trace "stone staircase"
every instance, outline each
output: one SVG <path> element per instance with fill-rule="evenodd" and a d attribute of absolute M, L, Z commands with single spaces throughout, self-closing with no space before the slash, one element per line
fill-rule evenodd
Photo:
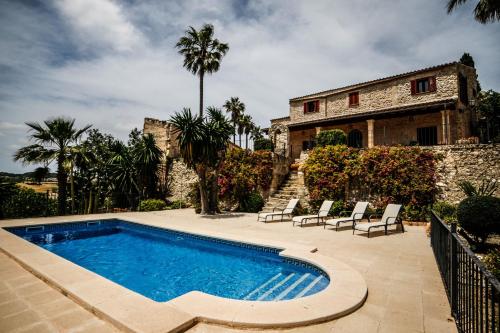
<path fill-rule="evenodd" d="M 306 189 L 303 182 L 303 176 L 296 171 L 291 171 L 288 177 L 282 184 L 278 191 L 271 195 L 262 210 L 265 212 L 273 211 L 271 210 L 275 207 L 285 208 L 288 203 L 290 199 L 295 198 L 303 199 L 306 194 Z M 303 208 L 305 204 L 301 199 L 300 203 Z"/>

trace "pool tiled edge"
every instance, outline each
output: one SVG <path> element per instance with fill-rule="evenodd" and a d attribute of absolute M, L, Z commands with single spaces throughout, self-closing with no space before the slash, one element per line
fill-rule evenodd
<path fill-rule="evenodd" d="M 227 299 L 194 291 L 164 303 L 157 303 L 38 247 L 2 229 L 0 229 L 0 248 L 27 269 L 101 318 L 109 321 L 121 329 L 132 332 L 152 332 L 157 331 L 174 332 L 183 331 L 199 321 L 209 322 L 237 327 L 271 327 L 275 328 L 301 326 L 337 318 L 353 312 L 362 305 L 367 295 L 366 283 L 360 274 L 344 263 L 317 253 L 311 253 L 312 248 L 279 242 L 268 242 L 264 244 L 255 239 L 236 239 L 220 233 L 209 233 L 197 236 L 221 239 L 228 242 L 241 242 L 260 247 L 286 249 L 280 253 L 287 258 L 299 260 L 318 267 L 330 277 L 331 282 L 327 288 L 318 294 L 298 299 L 278 302 L 255 302 Z M 50 224 L 85 220 L 82 216 L 56 219 L 39 219 L 31 224 Z M 157 228 L 163 225 L 126 217 L 129 222 Z M 21 220 L 4 226 L 28 225 Z M 166 227 L 165 229 L 192 234 L 192 231 L 174 229 Z M 86 220 L 96 220 L 95 215 L 91 218 L 87 216 Z"/>

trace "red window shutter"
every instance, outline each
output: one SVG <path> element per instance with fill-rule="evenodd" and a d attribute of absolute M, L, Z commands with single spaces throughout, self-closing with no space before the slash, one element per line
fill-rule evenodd
<path fill-rule="evenodd" d="M 354 93 L 354 98 L 355 100 L 354 102 L 357 106 L 359 103 L 359 93 L 355 92 L 357 93 Z"/>
<path fill-rule="evenodd" d="M 303 107 L 304 113 L 307 113 L 307 102 L 304 102 Z"/>
<path fill-rule="evenodd" d="M 414 95 L 416 94 L 416 80 L 411 80 L 411 94 Z"/>
<path fill-rule="evenodd" d="M 431 92 L 435 92 L 436 90 L 436 78 L 437 77 L 433 76 L 429 78 L 429 91 Z"/>
<path fill-rule="evenodd" d="M 318 100 L 316 101 L 315 102 L 315 112 L 319 112 L 319 100 Z"/>

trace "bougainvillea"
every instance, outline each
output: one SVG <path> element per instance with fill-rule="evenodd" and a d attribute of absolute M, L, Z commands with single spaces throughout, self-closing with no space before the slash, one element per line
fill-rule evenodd
<path fill-rule="evenodd" d="M 346 199 L 346 191 L 363 193 L 362 197 L 356 198 L 369 200 L 380 208 L 389 203 L 400 203 L 404 205 L 406 218 L 414 220 L 422 219 L 433 202 L 437 192 L 435 166 L 436 159 L 432 152 L 416 147 L 377 147 L 359 151 L 343 146 L 332 146 L 314 149 L 305 164 L 305 181 L 309 191 L 312 205 L 326 199 Z"/>
<path fill-rule="evenodd" d="M 245 198 L 249 193 L 257 191 L 266 191 L 270 188 L 272 177 L 272 169 L 273 165 L 272 158 L 272 153 L 269 151 L 258 151 L 252 152 L 236 148 L 227 151 L 225 158 L 220 170 L 218 181 L 220 198 L 225 201 L 242 203 Z"/>
<path fill-rule="evenodd" d="M 324 199 L 343 199 L 345 188 L 349 181 L 350 170 L 354 167 L 358 158 L 358 151 L 343 145 L 334 146 L 318 147 L 313 150 L 310 154 L 304 165 L 303 169 L 305 176 L 305 184 L 309 191 L 310 200 L 313 207 L 317 207 Z"/>

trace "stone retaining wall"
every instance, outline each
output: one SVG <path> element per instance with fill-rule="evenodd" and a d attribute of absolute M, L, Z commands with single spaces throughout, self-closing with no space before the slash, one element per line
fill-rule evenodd
<path fill-rule="evenodd" d="M 181 159 L 175 159 L 172 161 L 172 165 L 169 171 L 168 179 L 170 194 L 168 198 L 170 200 L 180 200 L 187 201 L 187 196 L 191 189 L 193 183 L 197 182 L 197 176 L 195 172 L 187 167 Z"/>
<path fill-rule="evenodd" d="M 479 144 L 477 145 L 460 145 L 436 146 L 431 148 L 433 151 L 442 155 L 442 160 L 437 164 L 438 186 L 440 190 L 438 199 L 456 203 L 463 199 L 465 196 L 459 188 L 458 183 L 462 181 L 469 181 L 476 185 L 480 185 L 483 179 L 493 179 L 500 180 L 500 145 L 496 144 Z M 500 187 L 496 192 L 496 196 L 500 196 Z"/>

